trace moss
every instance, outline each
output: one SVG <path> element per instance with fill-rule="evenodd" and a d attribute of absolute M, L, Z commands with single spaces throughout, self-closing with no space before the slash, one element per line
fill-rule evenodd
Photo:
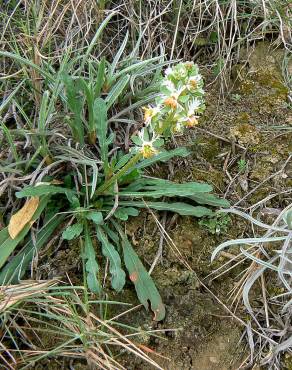
<path fill-rule="evenodd" d="M 255 82 L 249 79 L 246 79 L 240 84 L 239 89 L 239 93 L 241 93 L 243 95 L 248 95 L 253 94 L 255 86 Z"/>
<path fill-rule="evenodd" d="M 237 115 L 235 120 L 237 124 L 249 124 L 251 119 L 250 115 L 246 112 L 241 112 L 241 113 Z"/>
<path fill-rule="evenodd" d="M 258 72 L 254 74 L 255 82 L 256 80 L 259 84 L 259 85 L 263 87 L 275 89 L 278 95 L 280 96 L 281 95 L 286 101 L 288 93 L 288 89 L 281 80 L 280 77 L 271 71 L 267 70 L 259 70 Z"/>
<path fill-rule="evenodd" d="M 194 148 L 197 153 L 205 159 L 210 162 L 213 162 L 216 157 L 220 154 L 222 149 L 218 140 L 218 139 L 211 137 L 202 137 L 198 139 L 197 139 L 195 143 L 194 144 Z"/>

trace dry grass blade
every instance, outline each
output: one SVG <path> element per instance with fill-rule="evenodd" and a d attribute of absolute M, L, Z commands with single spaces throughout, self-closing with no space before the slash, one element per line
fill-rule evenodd
<path fill-rule="evenodd" d="M 162 369 L 147 353 L 143 346 L 133 342 L 128 338 L 127 334 L 123 334 L 114 327 L 117 323 L 116 318 L 105 320 L 98 317 L 90 311 L 92 305 L 84 297 L 84 289 L 79 287 L 61 287 L 56 279 L 47 281 L 25 281 L 17 285 L 2 287 L 2 299 L 0 307 L 0 315 L 5 315 L 6 319 L 2 325 L 2 336 L 0 352 L 4 362 L 13 362 L 21 369 L 30 369 L 33 363 L 41 362 L 48 357 L 68 359 L 74 358 L 84 360 L 91 369 L 118 370 L 125 370 L 126 368 L 116 360 L 113 354 L 125 351 L 137 356 L 154 368 Z M 21 347 L 18 338 L 18 345 L 15 349 L 13 335 L 18 332 L 23 341 L 23 345 Z M 49 332 L 55 337 L 53 343 L 45 339 Z M 10 369 L 15 368 L 11 364 Z M 112 347 L 112 351 L 107 350 Z"/>
<path fill-rule="evenodd" d="M 24 281 L 16 285 L 1 286 L 0 291 L 1 298 L 0 307 L 0 314 L 4 313 L 7 310 L 11 307 L 19 304 L 29 298 L 40 295 L 46 292 L 49 288 L 54 286 L 57 284 L 57 280 L 39 281 L 33 281 L 27 280 L 29 281 Z"/>

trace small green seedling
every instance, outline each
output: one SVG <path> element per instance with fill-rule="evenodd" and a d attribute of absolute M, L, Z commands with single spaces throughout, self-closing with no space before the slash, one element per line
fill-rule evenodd
<path fill-rule="evenodd" d="M 205 217 L 199 221 L 199 224 L 207 229 L 209 233 L 213 234 L 213 235 L 217 234 L 218 235 L 226 233 L 230 225 L 231 219 L 229 215 L 222 213 L 217 213 L 214 215 L 209 217 Z"/>
<path fill-rule="evenodd" d="M 239 159 L 237 163 L 239 173 L 240 172 L 244 172 L 246 169 L 247 165 L 247 161 L 244 159 Z"/>

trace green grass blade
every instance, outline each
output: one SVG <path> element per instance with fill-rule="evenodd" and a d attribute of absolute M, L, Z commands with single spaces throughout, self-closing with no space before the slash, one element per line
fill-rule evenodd
<path fill-rule="evenodd" d="M 117 53 L 111 64 L 110 69 L 110 76 L 113 76 L 115 70 L 117 66 L 124 51 L 128 41 L 129 34 L 128 30 L 123 41 Z"/>
<path fill-rule="evenodd" d="M 63 215 L 59 215 L 52 219 L 45 225 L 42 228 L 36 235 L 35 243 L 31 240 L 26 244 L 22 250 L 7 263 L 0 273 L 0 285 L 15 283 L 19 281 L 23 276 L 29 264 L 32 260 L 37 251 L 39 251 L 48 240 L 57 227 L 60 225 L 65 216 Z M 2 242 L 0 238 L 0 245 L 2 245 Z"/>
<path fill-rule="evenodd" d="M 3 101 L 2 102 L 0 106 L 0 115 L 1 115 L 3 111 L 6 107 L 11 101 L 16 94 L 19 90 L 22 85 L 24 84 L 25 80 L 21 81 L 8 97 Z"/>
<path fill-rule="evenodd" d="M 107 122 L 107 106 L 105 101 L 101 98 L 97 98 L 94 103 L 95 129 L 96 127 L 97 137 L 99 142 L 101 153 L 101 158 L 103 162 L 104 166 L 104 170 L 106 174 L 108 170 L 108 152 L 107 133 L 108 129 Z"/>
<path fill-rule="evenodd" d="M 9 144 L 12 151 L 12 152 L 15 162 L 19 162 L 20 160 L 20 159 L 17 152 L 16 146 L 15 146 L 13 138 L 9 130 L 5 124 L 3 123 L 5 122 L 1 122 L 1 126 L 4 134 L 6 137 L 6 139 Z"/>
<path fill-rule="evenodd" d="M 106 99 L 107 109 L 108 109 L 115 103 L 116 103 L 119 97 L 122 93 L 124 89 L 127 85 L 130 79 L 130 75 L 125 75 L 127 76 L 124 76 L 120 79 L 118 81 L 112 88 L 109 93 Z"/>
<path fill-rule="evenodd" d="M 44 70 L 40 67 L 29 60 L 20 56 L 20 55 L 8 52 L 2 51 L 0 51 L 0 56 L 13 59 L 17 61 L 22 65 L 23 64 L 28 66 L 38 71 L 43 77 L 47 78 L 50 82 L 54 82 L 55 81 L 55 77 L 49 73 Z"/>
<path fill-rule="evenodd" d="M 110 20 L 116 13 L 117 12 L 113 11 L 105 18 L 98 28 L 86 51 L 86 52 L 83 57 L 80 66 L 76 71 L 75 75 L 76 74 L 79 72 L 84 70 L 84 67 L 89 58 L 90 55 L 94 47 L 102 33 L 104 29 Z"/>

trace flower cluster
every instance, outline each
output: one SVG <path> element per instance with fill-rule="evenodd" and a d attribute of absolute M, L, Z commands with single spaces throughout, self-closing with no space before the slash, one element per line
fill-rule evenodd
<path fill-rule="evenodd" d="M 176 134 L 182 134 L 184 129 L 196 126 L 198 123 L 199 115 L 205 110 L 204 99 L 203 80 L 199 72 L 198 66 L 191 62 L 180 63 L 171 68 L 167 68 L 165 72 L 165 77 L 161 80 L 160 89 L 160 93 L 154 104 L 143 108 L 144 114 L 144 121 L 146 126 L 140 136 L 141 141 L 140 150 L 145 158 L 156 154 L 158 150 L 154 147 L 158 137 L 167 137 Z M 152 138 L 144 144 L 143 138 L 146 129 Z"/>

